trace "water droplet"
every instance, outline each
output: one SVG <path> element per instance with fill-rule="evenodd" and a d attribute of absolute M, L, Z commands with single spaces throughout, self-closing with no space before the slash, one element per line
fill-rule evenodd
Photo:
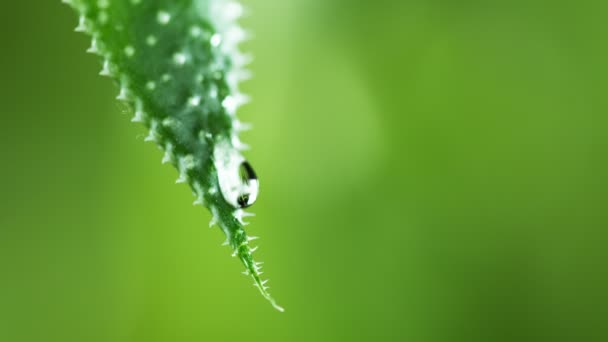
<path fill-rule="evenodd" d="M 252 167 L 237 150 L 231 144 L 226 141 L 220 141 L 216 143 L 214 151 L 214 160 L 218 175 L 220 190 L 225 200 L 235 208 L 245 208 L 254 204 L 257 199 L 259 191 L 259 181 L 255 172 Z"/>

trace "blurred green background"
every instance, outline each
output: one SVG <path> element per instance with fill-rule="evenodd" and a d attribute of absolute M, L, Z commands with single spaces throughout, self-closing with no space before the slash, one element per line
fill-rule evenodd
<path fill-rule="evenodd" d="M 1 36 L 0 215 L 0 341 L 608 341 L 608 154 L 607 2 L 384 0 L 245 0 L 252 13 L 242 24 L 256 35 L 244 48 L 257 56 L 251 68 L 256 77 L 243 86 L 254 99 L 239 115 L 256 126 L 243 139 L 254 147 L 247 155 L 261 177 L 262 190 L 249 231 L 262 237 L 258 257 L 264 261 L 273 294 L 287 310 L 282 315 L 264 301 L 223 243 L 221 231 L 207 229 L 210 213 L 191 205 L 192 195 L 186 186 L 173 184 L 178 172 L 160 164 L 161 152 L 142 141 L 145 133 L 114 100 L 117 90 L 111 82 L 98 76 L 100 60 L 84 52 L 90 39 L 73 32 L 78 18 L 58 0 L 5 2 L 2 7 Z"/>

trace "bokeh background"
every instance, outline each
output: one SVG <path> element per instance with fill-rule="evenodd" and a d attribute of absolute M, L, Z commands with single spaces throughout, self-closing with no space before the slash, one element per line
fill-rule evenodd
<path fill-rule="evenodd" d="M 109 81 L 98 76 L 99 59 L 84 52 L 90 40 L 73 32 L 78 18 L 58 0 L 6 2 L 2 4 L 0 71 L 0 341 L 608 341 L 608 130 L 607 5 L 605 1 L 281 0 L 245 0 L 252 14 L 242 22 L 256 37 L 244 47 L 257 57 L 251 68 L 256 77 L 243 86 L 254 99 L 239 115 L 256 126 L 244 139 L 254 147 L 247 155 L 260 175 L 262 188 L 249 231 L 262 237 L 257 255 L 263 261 L 273 294 L 287 310 L 281 315 L 264 301 L 223 243 L 221 231 L 206 228 L 211 214 L 193 205 L 188 187 L 173 184 L 178 172 L 160 163 L 161 151 L 142 141 L 145 133 L 114 100 L 118 89 Z"/>

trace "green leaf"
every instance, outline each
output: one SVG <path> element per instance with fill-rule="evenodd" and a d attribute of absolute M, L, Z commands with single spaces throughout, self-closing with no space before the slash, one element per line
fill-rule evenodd
<path fill-rule="evenodd" d="M 246 146 L 238 139 L 238 132 L 248 127 L 237 119 L 236 112 L 239 106 L 247 102 L 247 97 L 238 91 L 238 83 L 249 76 L 244 68 L 250 58 L 238 50 L 238 45 L 248 35 L 236 22 L 242 13 L 242 8 L 238 3 L 219 0 L 63 0 L 81 15 L 76 30 L 91 35 L 92 42 L 88 52 L 102 56 L 101 75 L 110 77 L 118 83 L 120 89 L 117 99 L 126 103 L 134 112 L 133 121 L 142 123 L 150 129 L 146 141 L 155 142 L 165 153 L 162 161 L 172 163 L 179 171 L 178 183 L 188 183 L 196 198 L 195 204 L 205 205 L 213 215 L 211 225 L 217 225 L 226 234 L 227 242 L 234 250 L 233 255 L 239 258 L 261 293 L 276 309 L 283 311 L 269 294 L 265 282 L 261 278 L 260 263 L 255 262 L 252 255 L 255 249 L 248 243 L 255 238 L 248 237 L 245 231 L 243 218 L 249 215 L 233 200 L 242 182 L 237 173 L 244 159 L 241 152 Z"/>

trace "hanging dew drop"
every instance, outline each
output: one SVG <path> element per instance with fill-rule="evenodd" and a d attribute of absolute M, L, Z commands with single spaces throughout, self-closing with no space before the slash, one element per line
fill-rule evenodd
<path fill-rule="evenodd" d="M 241 179 L 243 186 L 241 193 L 237 199 L 238 205 L 242 208 L 246 208 L 254 204 L 257 198 L 259 191 L 259 181 L 255 172 L 251 166 L 247 161 L 243 161 L 239 167 L 239 171 Z"/>
<path fill-rule="evenodd" d="M 226 141 L 220 141 L 215 145 L 214 152 L 214 161 L 218 175 L 220 190 L 225 200 L 235 208 L 247 208 L 254 204 L 257 199 L 259 191 L 259 181 L 255 172 L 250 164 L 245 160 L 243 156 Z"/>

